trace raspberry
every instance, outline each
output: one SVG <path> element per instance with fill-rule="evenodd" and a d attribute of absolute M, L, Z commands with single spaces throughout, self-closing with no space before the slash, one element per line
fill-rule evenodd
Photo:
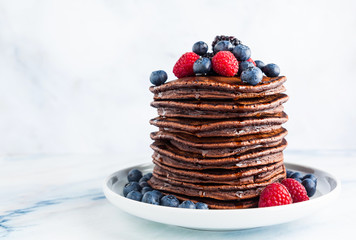
<path fill-rule="evenodd" d="M 256 63 L 250 58 L 246 61 L 253 63 L 254 65 L 255 67 L 256 65 Z"/>
<path fill-rule="evenodd" d="M 301 183 L 296 180 L 291 178 L 286 178 L 288 179 L 285 179 L 281 182 L 288 190 L 291 195 L 292 199 L 293 199 L 293 203 L 295 203 L 309 200 L 306 189 L 305 188 Z"/>
<path fill-rule="evenodd" d="M 193 52 L 187 52 L 181 56 L 174 66 L 173 71 L 174 75 L 179 78 L 190 76 L 194 75 L 193 66 L 194 62 L 198 59 L 199 59 L 199 55 Z"/>
<path fill-rule="evenodd" d="M 290 194 L 285 186 L 279 183 L 275 182 L 267 186 L 261 193 L 258 205 L 260 207 L 267 207 L 283 205 L 291 204 L 292 203 L 292 199 Z"/>
<path fill-rule="evenodd" d="M 212 62 L 213 70 L 220 75 L 225 76 L 229 76 L 231 77 L 235 75 L 238 71 L 239 66 L 238 62 L 235 57 L 231 52 L 227 51 L 220 51 L 212 58 Z"/>

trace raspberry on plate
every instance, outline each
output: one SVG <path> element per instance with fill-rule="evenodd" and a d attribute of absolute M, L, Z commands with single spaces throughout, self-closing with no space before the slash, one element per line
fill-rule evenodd
<path fill-rule="evenodd" d="M 306 189 L 305 188 L 301 183 L 294 179 L 290 178 L 286 178 L 281 182 L 288 190 L 291 195 L 292 199 L 293 199 L 293 203 L 295 203 L 309 200 Z"/>
<path fill-rule="evenodd" d="M 199 55 L 193 52 L 187 52 L 181 56 L 174 66 L 173 71 L 174 75 L 179 78 L 195 75 L 194 74 L 193 66 L 196 60 L 199 59 Z"/>
<path fill-rule="evenodd" d="M 233 54 L 231 52 L 227 51 L 220 51 L 212 58 L 212 62 L 213 70 L 220 75 L 225 76 L 231 77 L 235 75 L 238 71 L 239 65 L 237 60 Z"/>
<path fill-rule="evenodd" d="M 267 207 L 283 205 L 291 204 L 292 202 L 292 198 L 290 194 L 285 186 L 279 183 L 275 182 L 267 186 L 262 192 L 259 200 L 258 207 Z"/>

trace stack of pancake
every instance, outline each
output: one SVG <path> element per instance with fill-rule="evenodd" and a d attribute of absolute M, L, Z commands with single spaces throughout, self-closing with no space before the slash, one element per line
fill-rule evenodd
<path fill-rule="evenodd" d="M 238 77 L 206 76 L 197 76 L 178 79 L 159 86 L 151 87 L 150 91 L 154 94 L 154 101 L 150 104 L 158 110 L 158 117 L 151 120 L 151 124 L 160 128 L 157 132 L 150 133 L 154 142 L 151 146 L 154 151 L 153 158 L 154 166 L 153 175 L 149 182 L 152 187 L 165 193 L 174 195 L 181 200 L 188 200 L 204 202 L 208 204 L 210 208 L 223 209 L 245 208 L 257 206 L 259 194 L 270 183 L 284 179 L 286 172 L 283 162 L 283 151 L 287 144 L 284 138 L 288 132 L 281 125 L 286 122 L 288 117 L 283 111 L 283 104 L 288 100 L 288 96 L 283 94 L 285 77 L 269 78 L 265 76 L 260 84 L 254 86 L 244 83 Z"/>

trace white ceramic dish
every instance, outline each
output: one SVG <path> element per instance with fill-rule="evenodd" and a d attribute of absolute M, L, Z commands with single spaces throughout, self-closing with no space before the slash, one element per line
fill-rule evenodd
<path fill-rule="evenodd" d="M 315 168 L 289 163 L 285 163 L 287 169 L 292 170 L 299 171 L 303 173 L 313 173 L 318 177 L 317 193 L 308 201 L 287 205 L 274 207 L 227 210 L 207 210 L 185 209 L 159 206 L 143 203 L 125 198 L 122 193 L 124 185 L 127 183 L 127 174 L 132 168 L 136 168 L 145 173 L 152 172 L 153 164 L 147 163 L 123 169 L 116 172 L 107 177 L 103 186 L 104 193 L 108 200 L 114 205 L 124 211 L 135 216 L 156 222 L 189 228 L 205 230 L 234 230 L 260 227 L 279 224 L 295 220 L 307 216 L 331 203 L 338 195 L 340 191 L 340 184 L 339 180 L 329 173 Z"/>

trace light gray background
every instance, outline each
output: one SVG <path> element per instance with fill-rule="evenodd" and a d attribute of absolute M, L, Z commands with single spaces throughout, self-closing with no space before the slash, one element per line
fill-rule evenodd
<path fill-rule="evenodd" d="M 173 65 L 180 55 L 188 51 L 196 41 L 203 40 L 210 44 L 216 34 L 235 35 L 252 49 L 252 58 L 276 63 L 280 66 L 282 74 L 288 77 L 287 94 L 291 97 L 285 108 L 290 118 L 286 127 L 289 131 L 288 139 L 289 145 L 288 150 L 329 149 L 356 149 L 356 82 L 355 72 L 356 58 L 356 1 L 350 1 L 179 1 L 132 1 L 96 0 L 36 1 L 22 0 L 4 1 L 0 0 L 0 154 L 81 153 L 92 153 L 149 152 L 149 133 L 155 129 L 147 122 L 157 114 L 149 105 L 153 95 L 148 91 L 150 71 L 162 69 L 169 73 L 169 79 L 174 79 L 172 72 Z"/>

